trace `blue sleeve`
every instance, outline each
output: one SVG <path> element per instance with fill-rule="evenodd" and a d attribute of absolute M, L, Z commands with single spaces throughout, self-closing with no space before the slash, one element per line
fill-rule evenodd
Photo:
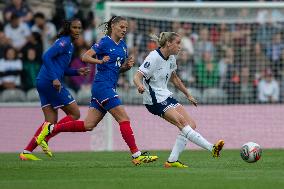
<path fill-rule="evenodd" d="M 58 79 L 55 73 L 55 69 L 53 65 L 54 64 L 52 60 L 52 58 L 57 56 L 58 55 L 63 53 L 65 49 L 66 45 L 67 47 L 67 42 L 64 40 L 59 39 L 44 53 L 43 57 L 43 61 L 46 68 L 48 72 L 51 77 L 52 80 Z"/>
<path fill-rule="evenodd" d="M 69 76 L 79 76 L 80 75 L 77 69 L 69 68 L 68 68 L 64 71 L 64 75 Z"/>
<path fill-rule="evenodd" d="M 106 50 L 105 52 L 106 46 L 107 44 L 105 40 L 102 39 L 99 43 L 95 43 L 91 48 L 95 51 L 97 55 L 101 54 L 105 54 Z"/>

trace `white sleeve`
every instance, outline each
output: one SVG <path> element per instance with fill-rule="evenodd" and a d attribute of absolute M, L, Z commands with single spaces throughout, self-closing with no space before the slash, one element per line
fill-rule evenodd
<path fill-rule="evenodd" d="M 146 79 L 148 79 L 152 77 L 154 72 L 155 72 L 157 63 L 156 62 L 155 56 L 154 56 L 150 54 L 145 58 L 145 59 L 143 63 L 139 68 L 138 71 L 143 74 Z"/>

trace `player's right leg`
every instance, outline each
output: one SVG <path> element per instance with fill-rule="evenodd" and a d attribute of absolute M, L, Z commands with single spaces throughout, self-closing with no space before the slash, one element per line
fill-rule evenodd
<path fill-rule="evenodd" d="M 220 152 L 222 149 L 224 145 L 224 140 L 220 140 L 216 142 L 213 147 L 212 154 L 213 157 L 220 157 Z"/>
<path fill-rule="evenodd" d="M 216 145 L 211 144 L 190 126 L 182 114 L 184 114 L 185 110 L 183 111 L 179 111 L 184 109 L 183 108 L 181 105 L 177 107 L 175 108 L 177 109 L 171 108 L 164 114 L 165 119 L 166 119 L 171 123 L 172 123 L 178 127 L 187 139 L 199 146 L 212 152 L 214 158 L 215 157 L 219 157 L 221 151 L 224 144 L 224 142 L 222 139 L 220 143 L 221 144 L 217 143 L 217 147 L 213 147 Z M 213 154 L 218 154 L 216 155 Z"/>
<path fill-rule="evenodd" d="M 179 114 L 181 114 L 186 120 L 192 128 L 194 131 L 196 127 L 195 121 L 188 115 L 188 114 L 182 105 L 180 105 L 175 108 Z M 213 158 L 214 157 L 220 157 L 220 153 L 224 145 L 224 140 L 220 140 L 218 141 L 213 145 L 213 149 L 211 150 Z"/>
<path fill-rule="evenodd" d="M 61 119 L 57 124 L 60 124 L 72 121 L 74 121 L 80 118 L 80 113 L 79 108 L 76 102 L 74 101 L 69 104 L 62 107 L 60 108 L 65 112 L 66 116 Z M 52 157 L 52 153 L 48 145 L 48 141 L 53 137 L 57 135 L 59 133 L 51 133 L 53 134 L 48 134 L 45 138 L 39 145 L 40 145 L 44 153 L 48 155 L 50 157 Z"/>

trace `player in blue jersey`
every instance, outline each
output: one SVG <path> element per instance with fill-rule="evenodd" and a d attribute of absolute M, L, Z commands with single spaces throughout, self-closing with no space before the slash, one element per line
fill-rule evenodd
<path fill-rule="evenodd" d="M 32 152 L 38 145 L 36 142 L 36 138 L 41 131 L 44 126 L 49 123 L 56 123 L 58 119 L 58 108 L 60 108 L 64 111 L 67 116 L 60 120 L 58 123 L 62 123 L 79 119 L 80 113 L 78 106 L 74 99 L 67 89 L 63 82 L 64 75 L 73 76 L 86 75 L 90 72 L 88 67 L 84 67 L 77 70 L 69 67 L 70 63 L 73 53 L 74 48 L 73 45 L 73 41 L 77 39 L 80 35 L 82 26 L 81 21 L 77 19 L 74 19 L 70 21 L 65 21 L 62 31 L 58 33 L 58 38 L 50 48 L 44 53 L 43 58 L 43 64 L 41 68 L 37 77 L 37 81 L 36 86 L 40 98 L 42 110 L 45 118 L 45 122 L 40 126 L 24 150 L 20 155 L 20 159 L 25 160 L 39 160 Z M 51 157 L 52 154 L 48 147 L 47 142 L 50 138 L 46 138 L 45 140 L 40 143 L 40 145 L 45 153 Z"/>
<path fill-rule="evenodd" d="M 178 127 L 181 132 L 177 137 L 176 141 L 170 156 L 165 164 L 166 168 L 173 167 L 184 168 L 188 167 L 178 160 L 180 154 L 184 149 L 188 141 L 188 140 L 209 151 L 212 152 L 213 157 L 219 157 L 220 153 L 224 144 L 224 140 L 220 140 L 214 145 L 209 142 L 198 133 L 195 131 L 196 125 L 194 121 L 185 110 L 183 106 L 172 97 L 173 93 L 167 89 L 168 81 L 171 81 L 185 96 L 191 103 L 197 106 L 197 101 L 193 98 L 176 73 L 177 66 L 175 56 L 180 51 L 181 45 L 181 38 L 177 33 L 171 32 L 162 32 L 159 37 L 153 35 L 153 39 L 156 40 L 160 47 L 150 53 L 145 59 L 143 64 L 139 68 L 134 78 L 134 82 L 137 87 L 139 93 L 143 94 L 143 102 L 150 113 L 161 117 L 170 123 Z"/>
<path fill-rule="evenodd" d="M 119 124 L 121 133 L 122 136 L 131 151 L 133 164 L 138 165 L 142 163 L 146 163 L 153 162 L 159 158 L 156 156 L 151 156 L 146 153 L 141 153 L 136 145 L 134 135 L 130 124 L 130 120 L 120 100 L 116 90 L 119 73 L 124 72 L 132 68 L 134 61 L 133 57 L 128 57 L 127 47 L 123 39 L 127 30 L 128 24 L 125 18 L 118 16 L 113 16 L 109 21 L 105 23 L 106 31 L 106 35 L 101 39 L 99 43 L 93 45 L 83 56 L 82 61 L 93 64 L 97 64 L 97 72 L 92 87 L 92 97 L 88 114 L 84 122 L 82 121 L 76 121 L 60 124 L 53 124 L 45 125 L 42 131 L 39 135 L 37 139 L 38 144 L 45 140 L 46 137 L 62 132 L 81 132 L 93 130 L 103 118 L 108 111 L 111 114 Z"/>

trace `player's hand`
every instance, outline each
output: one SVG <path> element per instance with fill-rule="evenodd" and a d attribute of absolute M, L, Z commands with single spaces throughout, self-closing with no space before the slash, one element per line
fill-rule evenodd
<path fill-rule="evenodd" d="M 189 95 L 188 94 L 187 98 L 193 105 L 197 107 L 197 101 L 193 96 Z"/>
<path fill-rule="evenodd" d="M 90 68 L 88 67 L 81 67 L 83 68 L 79 68 L 78 71 L 79 75 L 83 76 L 87 76 L 90 72 Z"/>
<path fill-rule="evenodd" d="M 138 92 L 141 94 L 143 94 L 145 90 L 144 86 L 142 85 L 141 85 L 137 87 Z"/>
<path fill-rule="evenodd" d="M 134 56 L 133 58 L 132 56 L 128 58 L 125 65 L 127 67 L 125 68 L 131 69 L 135 63 L 134 60 Z"/>
<path fill-rule="evenodd" d="M 102 60 L 102 63 L 100 64 L 103 64 L 110 60 L 110 57 L 108 56 L 104 56 Z"/>
<path fill-rule="evenodd" d="M 62 87 L 61 84 L 61 83 L 58 79 L 54 79 L 56 80 L 53 80 L 53 85 L 56 90 L 60 92 Z"/>

